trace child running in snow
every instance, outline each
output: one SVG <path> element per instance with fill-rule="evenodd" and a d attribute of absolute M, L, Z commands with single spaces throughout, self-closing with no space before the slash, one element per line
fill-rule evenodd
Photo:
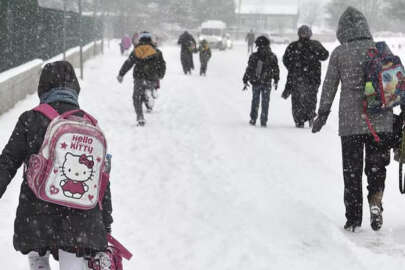
<path fill-rule="evenodd" d="M 14 225 L 14 236 L 13 241 L 15 249 L 23 254 L 28 254 L 31 270 L 49 270 L 49 255 L 51 254 L 59 260 L 60 270 L 81 270 L 86 269 L 86 262 L 85 257 L 91 257 L 107 248 L 107 233 L 111 232 L 112 212 L 110 189 L 108 185 L 101 203 L 102 211 L 98 206 L 88 210 L 80 210 L 47 202 L 38 198 L 30 188 L 27 179 L 27 173 L 25 169 L 21 188 L 19 202 Z M 17 171 L 23 163 L 27 165 L 31 155 L 38 153 L 43 142 L 50 120 L 40 112 L 33 110 L 29 110 L 20 115 L 14 130 L 0 157 L 0 198 L 4 193 L 8 185 L 14 177 Z M 71 64 L 65 61 L 60 61 L 45 65 L 40 76 L 38 91 L 41 104 L 48 104 L 60 114 L 74 110 L 79 109 L 78 96 L 80 92 L 80 87 L 73 68 Z"/>
<path fill-rule="evenodd" d="M 145 121 L 143 111 L 143 102 L 145 101 L 148 111 L 152 111 L 153 99 L 149 93 L 151 93 L 159 87 L 159 81 L 164 77 L 166 70 L 166 64 L 163 58 L 161 51 L 157 49 L 152 39 L 152 35 L 148 32 L 143 32 L 139 38 L 139 42 L 129 57 L 122 66 L 117 77 L 117 79 L 121 84 L 126 73 L 134 66 L 133 72 L 134 82 L 133 102 L 139 126 L 145 126 Z"/>

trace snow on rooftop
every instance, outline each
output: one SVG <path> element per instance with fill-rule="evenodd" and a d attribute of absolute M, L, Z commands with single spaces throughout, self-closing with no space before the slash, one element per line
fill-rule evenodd
<path fill-rule="evenodd" d="M 291 4 L 281 5 L 274 5 L 266 3 L 264 3 L 268 1 L 263 1 L 259 4 L 242 4 L 241 8 L 239 13 L 239 9 L 236 10 L 236 13 L 245 14 L 257 14 L 278 15 L 298 15 L 298 5 Z"/>
<path fill-rule="evenodd" d="M 64 10 L 64 5 L 66 5 L 66 10 L 68 11 L 75 12 L 79 12 L 78 2 L 77 1 L 67 0 L 38 0 L 38 5 L 43 8 L 55 9 L 56 10 Z M 82 5 L 84 10 L 86 6 L 92 5 L 93 1 L 94 0 L 83 0 Z"/>

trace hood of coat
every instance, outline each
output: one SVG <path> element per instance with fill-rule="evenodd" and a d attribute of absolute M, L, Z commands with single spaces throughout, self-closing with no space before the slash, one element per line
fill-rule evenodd
<path fill-rule="evenodd" d="M 145 59 L 149 57 L 153 56 L 157 54 L 157 50 L 155 49 L 153 45 L 149 44 L 145 43 L 147 44 L 139 44 L 135 49 L 135 56 L 140 59 Z"/>
<path fill-rule="evenodd" d="M 352 7 L 348 7 L 345 11 L 341 16 L 339 20 L 337 32 L 337 38 L 341 44 L 350 42 L 355 40 L 364 39 L 372 39 L 372 37 L 366 17 L 359 11 Z"/>
<path fill-rule="evenodd" d="M 46 64 L 43 68 L 40 77 L 38 87 L 38 96 L 42 97 L 41 96 L 47 92 L 53 89 L 58 88 L 67 88 L 75 90 L 79 95 L 80 91 L 80 86 L 75 73 L 73 66 L 69 62 L 65 61 L 57 61 L 55 62 Z"/>

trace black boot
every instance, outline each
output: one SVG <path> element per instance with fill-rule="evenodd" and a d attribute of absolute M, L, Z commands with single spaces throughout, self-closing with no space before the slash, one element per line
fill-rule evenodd
<path fill-rule="evenodd" d="M 294 124 L 297 126 L 295 127 L 300 128 L 304 128 L 304 123 L 298 122 Z"/>
<path fill-rule="evenodd" d="M 251 119 L 249 122 L 250 125 L 255 126 L 256 122 L 255 120 Z"/>
<path fill-rule="evenodd" d="M 351 221 L 347 221 L 345 225 L 344 224 L 344 229 L 347 231 L 354 232 L 358 232 L 360 230 L 361 226 L 362 225 L 358 222 Z"/>

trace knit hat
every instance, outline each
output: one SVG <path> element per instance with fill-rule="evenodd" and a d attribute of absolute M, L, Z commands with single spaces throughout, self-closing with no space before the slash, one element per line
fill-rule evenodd
<path fill-rule="evenodd" d="M 145 42 L 151 42 L 152 40 L 152 34 L 146 31 L 144 31 L 140 34 L 139 39 L 139 41 L 142 42 L 142 41 Z"/>
<path fill-rule="evenodd" d="M 43 68 L 40 77 L 38 87 L 38 97 L 45 93 L 55 88 L 63 87 L 75 90 L 79 95 L 80 91 L 80 86 L 75 73 L 73 66 L 69 62 L 65 61 L 58 61 L 46 64 Z"/>
<path fill-rule="evenodd" d="M 310 27 L 306 25 L 301 25 L 303 26 L 299 27 L 298 31 L 298 35 L 300 38 L 309 39 L 312 37 L 312 31 Z"/>
<path fill-rule="evenodd" d="M 268 47 L 270 45 L 270 41 L 267 37 L 262 35 L 263 36 L 259 36 L 256 40 L 255 43 L 257 47 Z"/>

